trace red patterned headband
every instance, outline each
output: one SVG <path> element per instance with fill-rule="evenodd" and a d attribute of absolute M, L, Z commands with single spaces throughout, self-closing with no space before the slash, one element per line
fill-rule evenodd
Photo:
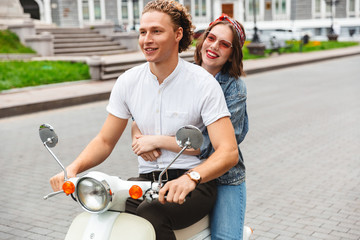
<path fill-rule="evenodd" d="M 224 14 L 222 14 L 219 18 L 209 24 L 209 26 L 210 26 L 217 22 L 222 21 L 227 21 L 231 23 L 234 27 L 236 31 L 240 41 L 240 44 L 241 48 L 242 48 L 245 42 L 246 37 L 243 30 L 242 29 L 239 23 L 230 18 L 228 15 Z"/>

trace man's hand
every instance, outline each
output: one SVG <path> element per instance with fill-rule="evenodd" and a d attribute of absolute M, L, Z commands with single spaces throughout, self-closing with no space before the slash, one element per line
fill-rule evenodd
<path fill-rule="evenodd" d="M 156 150 L 152 150 L 152 151 L 140 154 L 141 157 L 146 161 L 156 161 L 157 158 L 160 157 L 161 153 L 161 150 L 159 149 L 154 149 Z"/>
<path fill-rule="evenodd" d="M 168 182 L 160 189 L 159 194 L 159 199 L 158 197 L 159 202 L 163 204 L 166 202 L 171 202 L 181 204 L 183 204 L 187 195 L 196 188 L 196 183 L 189 178 L 188 176 L 184 175 L 174 180 Z M 165 199 L 165 195 L 167 192 L 166 201 Z"/>
<path fill-rule="evenodd" d="M 51 186 L 54 192 L 62 190 L 62 186 L 64 182 L 64 172 L 61 172 L 51 178 L 50 181 Z M 76 174 L 71 171 L 67 170 L 67 174 L 68 178 L 71 178 L 76 177 Z"/>

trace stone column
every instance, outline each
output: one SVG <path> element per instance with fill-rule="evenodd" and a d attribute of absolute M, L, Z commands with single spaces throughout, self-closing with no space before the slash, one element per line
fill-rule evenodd
<path fill-rule="evenodd" d="M 51 1 L 49 0 L 44 0 L 44 13 L 45 21 L 47 24 L 51 24 L 52 22 L 51 7 Z"/>
<path fill-rule="evenodd" d="M 27 20 L 22 23 L 21 23 L 10 25 L 8 27 L 9 30 L 17 34 L 22 44 L 25 44 L 25 38 L 29 36 L 35 35 L 36 33 L 35 27 L 34 23 L 30 20 Z"/>
<path fill-rule="evenodd" d="M 88 64 L 91 77 L 91 79 L 96 80 L 101 80 L 101 71 L 102 61 L 100 56 L 93 56 L 87 59 L 87 64 Z"/>
<path fill-rule="evenodd" d="M 26 45 L 30 47 L 38 53 L 39 55 L 44 56 L 52 56 L 54 55 L 54 51 L 53 40 L 54 39 L 53 35 L 49 32 L 43 32 L 39 35 L 28 36 L 25 40 Z"/>

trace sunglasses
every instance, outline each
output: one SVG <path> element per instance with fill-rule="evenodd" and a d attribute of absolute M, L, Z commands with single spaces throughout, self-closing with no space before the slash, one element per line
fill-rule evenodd
<path fill-rule="evenodd" d="M 232 43 L 230 41 L 222 39 L 220 39 L 218 40 L 219 44 L 219 47 L 222 49 L 228 49 L 232 47 Z M 216 35 L 213 34 L 209 32 L 205 40 L 210 43 L 213 43 L 217 41 L 217 39 Z"/>

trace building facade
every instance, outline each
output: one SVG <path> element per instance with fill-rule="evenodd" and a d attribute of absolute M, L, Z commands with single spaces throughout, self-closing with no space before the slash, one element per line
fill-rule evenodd
<path fill-rule="evenodd" d="M 223 12 L 243 23 L 246 29 L 252 29 L 254 26 L 254 20 L 256 20 L 256 25 L 260 30 L 275 29 L 295 29 L 306 31 L 315 36 L 326 36 L 332 23 L 338 34 L 348 36 L 360 34 L 360 0 L 179 0 L 177 1 L 186 6 L 192 15 L 194 24 L 199 29 L 207 28 L 205 27 Z M 24 12 L 30 12 L 31 7 L 33 12 L 38 10 L 38 18 L 47 23 L 53 23 L 60 27 L 80 27 L 88 25 L 106 22 L 112 22 L 122 30 L 127 31 L 138 28 L 142 9 L 149 0 L 19 0 L 24 8 Z M 254 19 L 254 8 L 256 13 Z"/>

